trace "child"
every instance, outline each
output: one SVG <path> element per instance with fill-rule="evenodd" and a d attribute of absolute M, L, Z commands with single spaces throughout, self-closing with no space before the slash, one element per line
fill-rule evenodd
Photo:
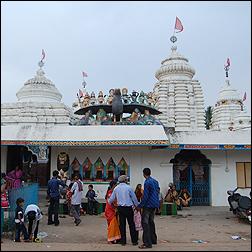
<path fill-rule="evenodd" d="M 74 182 L 72 180 L 71 182 L 67 188 L 66 195 L 66 199 L 68 207 L 68 210 L 69 216 L 72 216 L 72 214 L 70 210 L 71 210 L 71 202 L 72 194 L 71 189 L 72 187 Z"/>
<path fill-rule="evenodd" d="M 37 205 L 33 204 L 31 204 L 26 207 L 25 214 L 24 214 L 28 219 L 29 224 L 28 225 L 28 233 L 29 239 L 33 241 L 34 242 L 40 242 L 39 238 L 38 240 L 37 238 L 39 222 L 42 218 L 42 213 L 40 209 Z M 34 233 L 34 237 L 32 239 L 32 236 Z"/>
<path fill-rule="evenodd" d="M 88 211 L 89 215 L 93 215 L 93 214 L 97 215 L 96 202 L 98 202 L 94 198 L 98 196 L 96 195 L 94 190 L 93 189 L 93 185 L 90 184 L 88 187 L 89 190 L 88 191 L 86 194 L 86 198 L 88 198 Z"/>
<path fill-rule="evenodd" d="M 163 196 L 160 190 L 160 187 L 158 187 L 159 197 L 159 208 L 157 208 L 156 214 L 159 215 L 161 215 L 161 211 L 163 202 Z"/>
<path fill-rule="evenodd" d="M 15 212 L 15 219 L 16 227 L 15 242 L 20 242 L 20 236 L 21 232 L 23 233 L 24 237 L 24 241 L 27 242 L 29 241 L 29 237 L 27 231 L 27 230 L 24 224 L 24 210 L 23 212 L 24 199 L 20 198 L 19 197 L 16 201 L 16 205 L 17 205 Z"/>

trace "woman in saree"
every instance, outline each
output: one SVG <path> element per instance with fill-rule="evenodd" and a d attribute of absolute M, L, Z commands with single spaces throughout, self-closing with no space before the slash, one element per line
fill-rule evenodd
<path fill-rule="evenodd" d="M 114 244 L 118 242 L 121 238 L 119 226 L 118 216 L 116 211 L 116 207 L 115 203 L 112 205 L 109 204 L 108 201 L 113 191 L 117 184 L 117 182 L 116 180 L 112 180 L 109 187 L 105 197 L 106 199 L 105 216 L 107 220 L 108 228 L 107 227 L 108 235 L 108 239 L 107 239 L 109 244 Z"/>

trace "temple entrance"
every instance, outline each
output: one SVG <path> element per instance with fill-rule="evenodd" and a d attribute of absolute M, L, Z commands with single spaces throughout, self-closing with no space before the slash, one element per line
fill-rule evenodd
<path fill-rule="evenodd" d="M 7 155 L 7 168 L 6 172 L 7 174 L 15 169 L 16 166 L 18 165 L 22 168 L 23 172 L 22 180 L 26 181 L 27 182 L 36 182 L 41 186 L 47 186 L 47 183 L 50 177 L 50 159 L 49 159 L 45 162 L 40 162 L 38 159 L 37 155 L 26 146 L 8 146 Z"/>
<path fill-rule="evenodd" d="M 176 186 L 177 191 L 183 188 L 187 188 L 192 197 L 191 205 L 197 206 L 201 206 L 210 205 L 210 185 L 209 181 L 210 175 L 210 169 L 211 161 L 204 155 L 198 150 L 182 150 L 177 154 L 176 154 L 174 158 L 169 161 L 173 164 L 173 180 Z"/>

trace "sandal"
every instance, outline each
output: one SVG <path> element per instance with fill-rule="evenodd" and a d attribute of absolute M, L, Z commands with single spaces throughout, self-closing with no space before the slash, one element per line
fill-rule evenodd
<path fill-rule="evenodd" d="M 141 249 L 145 249 L 152 248 L 152 246 L 147 246 L 144 244 L 143 244 L 138 247 Z"/>

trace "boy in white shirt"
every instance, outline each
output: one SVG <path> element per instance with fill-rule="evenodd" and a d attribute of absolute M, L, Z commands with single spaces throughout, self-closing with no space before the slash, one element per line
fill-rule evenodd
<path fill-rule="evenodd" d="M 38 232 L 39 222 L 42 218 L 42 213 L 40 209 L 37 205 L 33 204 L 27 205 L 24 215 L 27 219 L 28 217 L 28 223 L 29 221 L 28 227 L 28 231 L 29 239 L 35 242 L 38 242 L 37 236 Z M 32 235 L 34 236 L 32 240 Z"/>

